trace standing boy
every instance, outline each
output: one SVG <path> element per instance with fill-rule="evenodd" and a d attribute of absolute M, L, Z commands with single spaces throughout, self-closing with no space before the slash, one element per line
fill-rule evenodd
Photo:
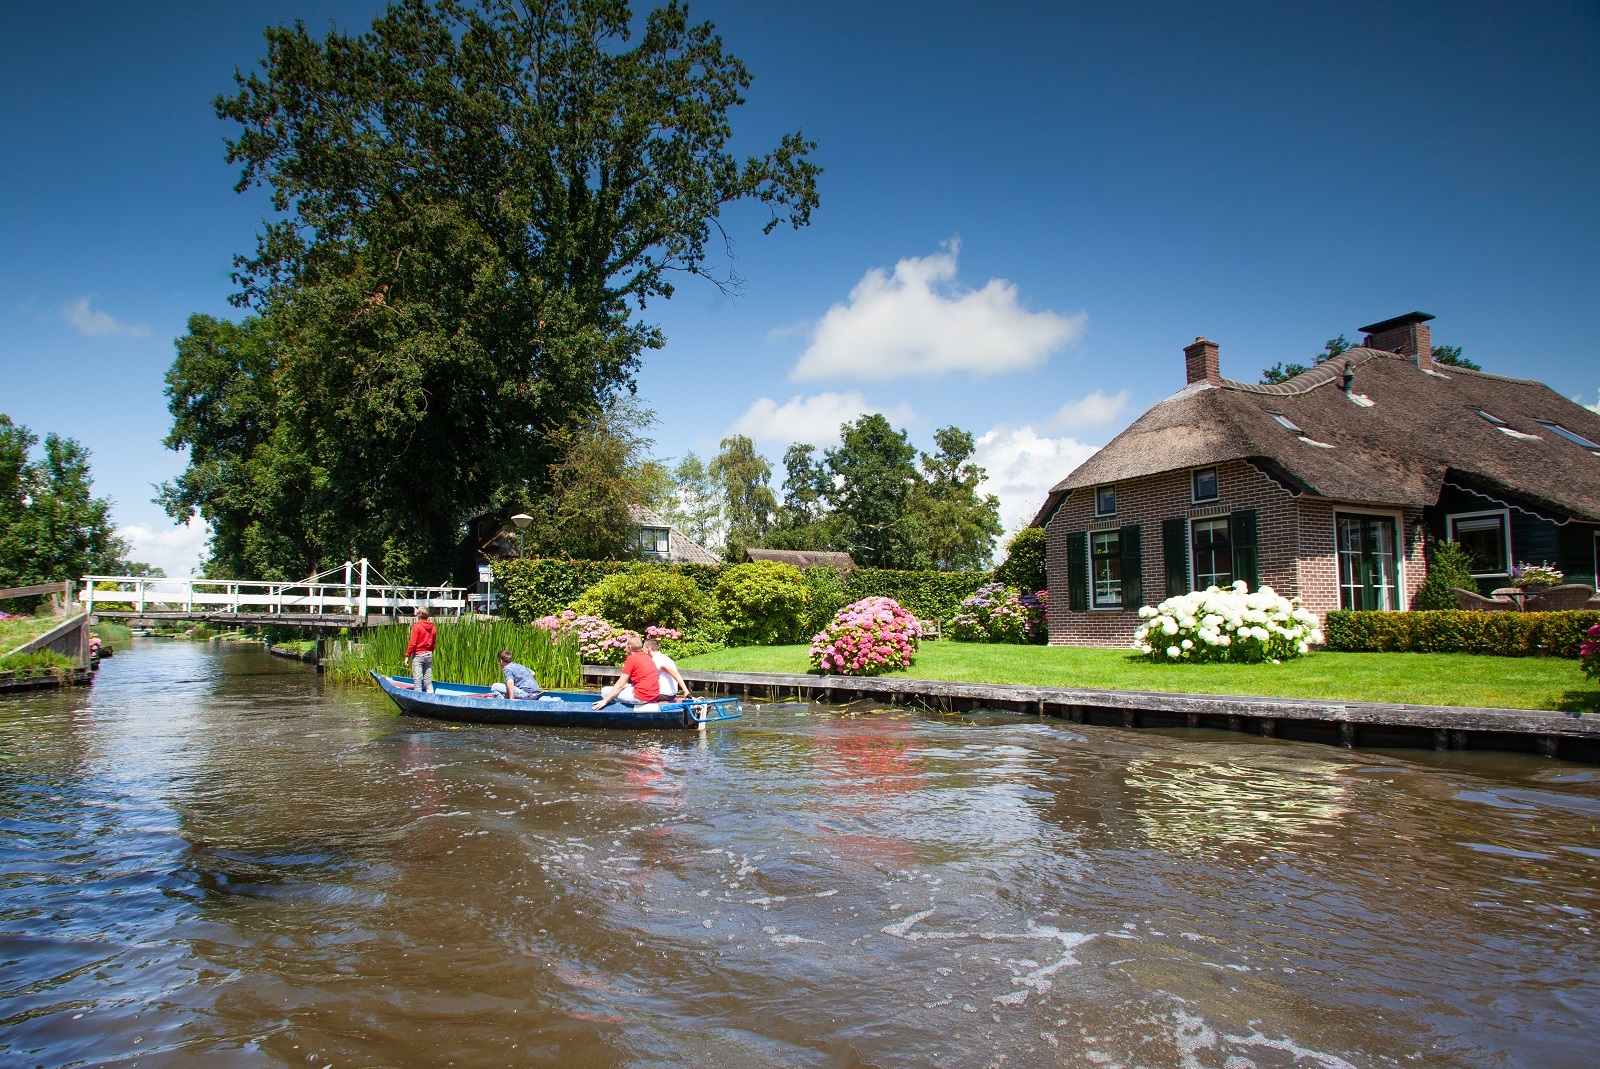
<path fill-rule="evenodd" d="M 415 690 L 432 692 L 432 678 L 431 671 L 436 639 L 436 628 L 431 622 L 429 609 L 420 606 L 416 613 L 416 621 L 411 630 L 405 660 L 410 667 Z"/>

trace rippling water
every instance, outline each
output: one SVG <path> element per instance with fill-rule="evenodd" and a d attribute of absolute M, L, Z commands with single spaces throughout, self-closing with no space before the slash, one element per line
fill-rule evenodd
<path fill-rule="evenodd" d="M 106 664 L 93 690 L 0 702 L 0 1062 L 6 1065 L 637 1066 L 1588 1066 L 1600 1063 L 1596 879 L 1600 872 L 1600 773 L 1558 761 L 1482 754 L 1364 753 L 1217 733 L 1102 730 L 1000 713 L 942 717 L 907 712 L 772 705 L 703 737 L 440 725 L 397 716 L 378 694 L 332 690 L 306 669 L 251 650 L 146 641 Z"/>

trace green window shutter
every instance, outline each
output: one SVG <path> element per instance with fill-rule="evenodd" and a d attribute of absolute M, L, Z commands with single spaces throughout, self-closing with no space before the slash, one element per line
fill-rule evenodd
<path fill-rule="evenodd" d="M 1074 532 L 1067 535 L 1068 561 L 1068 610 L 1073 611 L 1088 611 L 1088 585 L 1087 536 L 1085 532 Z"/>
<path fill-rule="evenodd" d="M 1166 580 L 1166 593 L 1169 598 L 1191 592 L 1188 571 L 1188 522 L 1182 517 L 1165 520 L 1162 525 L 1163 552 Z"/>
<path fill-rule="evenodd" d="M 1141 538 L 1139 525 L 1131 524 L 1120 527 L 1120 542 L 1122 589 L 1122 602 L 1124 610 L 1135 610 L 1143 604 Z"/>
<path fill-rule="evenodd" d="M 1259 587 L 1259 558 L 1256 509 L 1234 511 L 1230 517 L 1230 535 L 1232 543 L 1233 569 L 1235 580 L 1243 579 L 1248 584 L 1249 590 L 1254 591 Z"/>

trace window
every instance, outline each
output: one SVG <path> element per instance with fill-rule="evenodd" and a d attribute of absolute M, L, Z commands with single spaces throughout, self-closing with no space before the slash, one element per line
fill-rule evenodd
<path fill-rule="evenodd" d="M 1600 451 L 1600 445 L 1558 424 L 1542 419 L 1534 420 L 1548 430 L 1580 446 L 1593 451 Z"/>
<path fill-rule="evenodd" d="M 1217 469 L 1213 468 L 1194 470 L 1192 478 L 1192 497 L 1195 502 L 1217 500 L 1219 496 L 1219 487 Z"/>
<path fill-rule="evenodd" d="M 1280 413 L 1271 413 L 1274 420 L 1285 428 L 1297 434 L 1303 434 L 1303 431 L 1287 417 Z"/>
<path fill-rule="evenodd" d="M 1508 512 L 1498 512 L 1467 514 L 1450 516 L 1447 521 L 1449 537 L 1462 545 L 1472 560 L 1472 573 L 1476 576 L 1502 576 L 1507 574 L 1511 555 L 1509 541 Z"/>
<path fill-rule="evenodd" d="M 1479 409 L 1474 411 L 1483 419 L 1497 426 L 1504 426 L 1504 421 L 1493 415 L 1483 410 Z"/>
<path fill-rule="evenodd" d="M 1094 608 L 1119 608 L 1123 605 L 1121 567 L 1121 540 L 1119 530 L 1091 532 L 1090 538 L 1092 593 L 1092 603 Z"/>
<path fill-rule="evenodd" d="M 1335 518 L 1340 588 L 1340 608 L 1348 610 L 1399 610 L 1396 540 L 1396 521 L 1391 517 L 1337 514 Z"/>
<path fill-rule="evenodd" d="M 633 548 L 662 559 L 670 557 L 670 530 L 664 527 L 639 527 L 633 541 Z"/>
<path fill-rule="evenodd" d="M 1102 487 L 1097 489 L 1095 503 L 1095 516 L 1107 516 L 1114 515 L 1117 509 L 1116 500 L 1116 490 L 1112 487 Z"/>
<path fill-rule="evenodd" d="M 1234 581 L 1230 520 L 1226 517 L 1192 520 L 1192 544 L 1194 588 L 1201 591 L 1212 585 L 1226 587 Z"/>

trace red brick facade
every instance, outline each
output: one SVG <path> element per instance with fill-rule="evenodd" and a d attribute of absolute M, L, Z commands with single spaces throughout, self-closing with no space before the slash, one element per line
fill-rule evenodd
<path fill-rule="evenodd" d="M 1405 605 L 1409 605 L 1425 574 L 1421 511 L 1338 505 L 1322 499 L 1298 498 L 1248 462 L 1234 461 L 1217 465 L 1218 499 L 1206 502 L 1192 501 L 1192 470 L 1184 469 L 1115 483 L 1117 512 L 1110 516 L 1095 516 L 1095 488 L 1073 491 L 1047 523 L 1047 561 L 1050 597 L 1050 641 L 1052 645 L 1122 647 L 1131 645 L 1139 620 L 1137 609 L 1070 611 L 1068 589 L 1068 535 L 1137 524 L 1141 527 L 1143 604 L 1154 605 L 1179 591 L 1167 591 L 1162 538 L 1162 521 L 1180 517 L 1193 520 L 1252 508 L 1256 513 L 1259 581 L 1287 597 L 1298 597 L 1319 617 L 1339 606 L 1334 511 L 1396 516 L 1404 560 L 1399 571 Z"/>

